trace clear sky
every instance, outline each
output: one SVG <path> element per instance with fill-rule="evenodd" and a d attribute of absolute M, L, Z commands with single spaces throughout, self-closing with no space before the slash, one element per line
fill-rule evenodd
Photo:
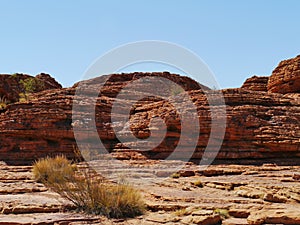
<path fill-rule="evenodd" d="M 239 87 L 246 78 L 255 74 L 260 75 L 270 75 L 272 71 L 281 60 L 294 57 L 300 53 L 300 1 L 296 0 L 164 0 L 131 0 L 43 0 L 0 0 L 0 73 L 12 73 L 21 72 L 35 75 L 41 72 L 49 73 L 65 86 L 70 86 L 75 82 L 81 79 L 85 71 L 94 60 L 111 49 L 129 42 L 145 40 L 160 40 L 172 42 L 190 49 L 206 62 L 215 75 L 217 80 L 221 87 Z"/>

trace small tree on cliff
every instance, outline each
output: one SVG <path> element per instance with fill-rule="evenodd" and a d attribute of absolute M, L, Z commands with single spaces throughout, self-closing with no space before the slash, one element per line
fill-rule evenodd
<path fill-rule="evenodd" d="M 20 93 L 20 102 L 29 100 L 29 95 L 35 92 L 42 91 L 44 87 L 44 83 L 40 80 L 39 79 L 34 77 L 30 77 L 20 81 L 20 85 L 21 84 L 23 88 L 23 92 Z"/>

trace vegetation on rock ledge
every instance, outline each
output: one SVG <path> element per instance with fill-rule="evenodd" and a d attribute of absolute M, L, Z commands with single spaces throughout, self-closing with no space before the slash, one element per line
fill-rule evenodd
<path fill-rule="evenodd" d="M 42 91 L 44 87 L 44 83 L 40 80 L 39 79 L 34 77 L 32 77 L 22 80 L 20 80 L 20 83 L 23 87 L 23 92 L 19 94 L 20 96 L 20 102 L 23 102 L 29 100 L 29 97 L 31 93 Z"/>

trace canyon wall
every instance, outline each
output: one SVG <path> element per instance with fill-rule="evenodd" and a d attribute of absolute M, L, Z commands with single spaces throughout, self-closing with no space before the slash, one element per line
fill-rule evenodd
<path fill-rule="evenodd" d="M 79 126 L 82 130 L 79 137 L 81 143 L 86 143 L 86 148 L 94 150 L 98 147 L 92 145 L 99 137 L 109 152 L 113 152 L 121 158 L 130 151 L 127 146 L 131 143 L 123 143 L 116 137 L 113 128 L 129 126 L 125 122 L 111 123 L 111 108 L 118 93 L 128 84 L 143 77 L 162 77 L 167 78 L 180 85 L 186 91 L 197 108 L 200 126 L 200 131 L 191 130 L 191 135 L 199 131 L 199 137 L 195 151 L 192 157 L 193 160 L 200 160 L 206 147 L 211 130 L 211 107 L 217 112 L 221 112 L 222 106 L 217 104 L 209 105 L 207 99 L 207 94 L 215 97 L 217 92 L 197 83 L 189 78 L 165 72 L 159 73 L 135 73 L 126 74 L 113 74 L 107 82 L 108 75 L 85 81 L 70 88 L 62 88 L 50 77 L 44 75 L 37 78 L 48 82 L 52 89 L 45 90 L 34 94 L 32 98 L 26 102 L 10 104 L 0 115 L 0 160 L 13 164 L 29 164 L 38 158 L 48 155 L 65 154 L 70 158 L 74 158 L 74 152 L 77 148 L 73 129 Z M 227 89 L 221 91 L 226 104 L 226 131 L 222 146 L 217 156 L 217 160 L 225 162 L 246 162 L 253 163 L 270 162 L 296 164 L 300 162 L 300 103 L 299 68 L 300 56 L 293 59 L 282 61 L 269 77 L 253 77 L 248 79 L 241 88 Z M 163 159 L 169 156 L 176 147 L 180 139 L 181 121 L 180 117 L 172 105 L 165 99 L 149 96 L 134 104 L 130 111 L 130 128 L 136 137 L 144 139 L 151 135 L 151 129 L 157 131 L 158 136 L 160 128 L 153 124 L 149 125 L 152 118 L 160 117 L 167 123 L 167 133 L 163 141 L 157 147 L 142 153 L 149 158 Z M 93 122 L 86 119 L 93 110 L 95 111 L 95 122 L 97 129 L 97 136 L 91 132 Z M 85 96 L 74 98 L 77 86 L 86 87 L 87 92 Z M 97 97 L 96 106 L 93 106 L 92 93 L 99 93 L 99 85 L 102 86 L 101 95 Z M 73 100 L 83 111 L 72 113 Z M 180 90 L 174 89 L 166 91 L 181 98 Z M 188 111 L 188 106 L 182 100 L 181 110 Z M 126 96 L 137 96 L 136 92 L 129 91 Z M 112 115 L 116 118 L 127 110 L 118 110 L 119 115 Z M 212 145 L 211 152 L 219 150 Z M 183 144 L 188 148 L 190 143 L 187 141 Z M 181 154 L 185 155 L 184 147 Z M 148 87 L 144 87 L 145 92 Z"/>

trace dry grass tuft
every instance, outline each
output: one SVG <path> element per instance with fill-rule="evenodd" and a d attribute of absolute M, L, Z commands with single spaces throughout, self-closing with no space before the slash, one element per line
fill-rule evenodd
<path fill-rule="evenodd" d="M 61 165 L 61 161 L 65 162 L 65 160 L 53 158 L 48 158 L 42 159 L 35 163 L 33 168 L 34 174 L 38 173 L 34 171 L 43 171 L 43 173 L 39 172 L 38 174 L 43 174 L 38 176 L 35 175 L 36 179 L 40 180 L 47 186 L 65 198 L 74 203 L 78 210 L 88 213 L 107 216 L 109 218 L 117 218 L 134 217 L 143 213 L 145 209 L 145 206 L 139 192 L 129 185 L 125 184 L 113 184 L 108 182 L 101 178 L 94 172 L 89 169 L 83 169 L 79 170 L 75 174 L 74 167 L 70 162 L 66 164 Z M 58 180 L 53 178 L 48 174 L 54 171 L 56 171 L 56 175 L 59 179 Z M 57 166 L 57 163 L 62 166 L 61 167 Z M 59 168 L 61 169 L 55 169 L 52 167 Z"/>
<path fill-rule="evenodd" d="M 170 177 L 176 179 L 180 178 L 180 174 L 178 173 L 174 173 L 170 175 Z"/>
<path fill-rule="evenodd" d="M 199 180 L 193 181 L 192 184 L 193 185 L 198 187 L 201 188 L 204 186 L 200 179 Z"/>
<path fill-rule="evenodd" d="M 184 216 L 190 215 L 192 213 L 186 208 L 181 208 L 183 209 L 176 210 L 174 213 L 175 216 L 183 217 Z"/>
<path fill-rule="evenodd" d="M 38 182 L 49 183 L 63 183 L 73 178 L 75 174 L 76 166 L 70 163 L 68 159 L 65 156 L 61 155 L 62 156 L 57 156 L 53 158 L 48 157 L 41 159 L 40 159 L 34 163 L 33 169 L 33 173 L 34 177 Z"/>
<path fill-rule="evenodd" d="M 214 213 L 218 214 L 223 218 L 225 219 L 230 217 L 229 212 L 227 209 L 220 209 L 218 208 L 214 210 Z"/>

